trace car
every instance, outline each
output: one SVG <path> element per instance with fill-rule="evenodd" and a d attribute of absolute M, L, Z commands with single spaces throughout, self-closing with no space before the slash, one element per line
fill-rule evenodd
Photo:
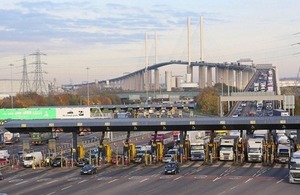
<path fill-rule="evenodd" d="M 3 174 L 2 174 L 0 170 L 0 180 L 3 180 L 4 178 Z"/>
<path fill-rule="evenodd" d="M 174 160 L 174 155 L 170 154 L 165 154 L 163 158 L 162 157 L 162 162 L 167 163 L 173 160 Z"/>
<path fill-rule="evenodd" d="M 178 154 L 178 149 L 174 148 L 173 149 L 169 149 L 167 153 L 168 154 L 174 155 L 174 156 Z"/>
<path fill-rule="evenodd" d="M 95 174 L 99 171 L 97 171 L 97 167 L 93 165 L 88 165 L 90 164 L 83 166 L 81 169 L 80 173 L 81 175 L 88 174 L 93 175 L 91 174 Z"/>
<path fill-rule="evenodd" d="M 235 113 L 231 116 L 234 117 L 238 117 L 238 115 L 239 114 Z"/>
<path fill-rule="evenodd" d="M 67 161 L 65 157 L 59 156 L 57 156 L 53 161 L 51 164 L 52 167 L 58 167 L 65 166 L 66 165 L 66 161 Z"/>
<path fill-rule="evenodd" d="M 88 164 L 89 164 L 89 159 L 83 158 L 82 158 L 78 160 L 76 164 L 77 167 L 83 167 Z"/>
<path fill-rule="evenodd" d="M 174 161 L 170 161 L 170 162 L 166 164 L 165 169 L 164 171 L 166 175 L 169 174 L 174 174 L 174 175 L 178 173 L 179 173 L 179 166 L 178 162 Z"/>

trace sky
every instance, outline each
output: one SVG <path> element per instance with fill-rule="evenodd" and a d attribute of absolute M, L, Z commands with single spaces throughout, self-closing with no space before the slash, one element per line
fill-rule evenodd
<path fill-rule="evenodd" d="M 146 0 L 142 1 L 138 0 L 42 0 L 0 0 L 0 79 L 22 79 L 22 73 L 23 57 L 25 56 L 30 80 L 34 77 L 36 53 L 41 53 L 41 62 L 45 80 L 54 81 L 58 84 L 79 84 L 88 80 L 105 80 L 121 76 L 127 72 L 132 72 L 145 67 L 145 35 L 147 32 L 147 50 L 150 65 L 155 63 L 155 47 L 157 52 L 157 62 L 166 62 L 172 60 L 179 60 L 188 61 L 187 18 L 191 20 L 190 32 L 191 48 L 191 61 L 199 61 L 200 35 L 200 19 L 202 15 L 204 23 L 203 33 L 204 62 L 235 62 L 242 58 L 251 58 L 255 64 L 271 64 L 277 68 L 280 78 L 287 77 L 297 77 L 300 64 L 300 0 L 294 0 L 214 0 L 188 0 L 182 1 L 176 0 Z M 171 67 L 175 74 L 182 74 L 183 68 Z M 157 37 L 155 46 L 155 32 Z"/>

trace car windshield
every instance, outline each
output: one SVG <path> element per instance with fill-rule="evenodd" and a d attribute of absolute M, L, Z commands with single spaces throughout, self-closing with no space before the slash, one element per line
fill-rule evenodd
<path fill-rule="evenodd" d="M 163 157 L 169 158 L 173 156 L 171 154 L 167 154 Z"/>
<path fill-rule="evenodd" d="M 171 168 L 175 167 L 175 164 L 173 163 L 169 163 L 171 164 L 167 164 L 166 168 L 167 166 L 167 168 Z"/>
<path fill-rule="evenodd" d="M 92 169 L 92 166 L 88 165 L 87 165 L 83 167 L 83 170 L 88 170 Z"/>

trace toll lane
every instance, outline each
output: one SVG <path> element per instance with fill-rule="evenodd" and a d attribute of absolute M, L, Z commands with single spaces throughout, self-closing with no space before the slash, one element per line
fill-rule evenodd
<path fill-rule="evenodd" d="M 49 167 L 41 169 L 31 169 L 15 170 L 14 173 L 7 173 L 5 179 L 1 181 L 0 192 L 4 192 L 10 194 L 41 194 L 45 195 L 58 194 L 112 194 L 159 194 L 163 193 L 182 194 L 235 194 L 239 193 L 248 194 L 259 193 L 268 194 L 279 194 L 285 192 L 285 194 L 297 193 L 298 185 L 294 185 L 288 184 L 287 177 L 288 170 L 286 165 L 276 165 L 272 167 L 263 167 L 260 163 L 249 164 L 247 163 L 241 166 L 233 166 L 231 162 L 218 162 L 212 165 L 205 165 L 201 162 L 188 162 L 180 166 L 180 173 L 173 175 L 164 175 L 164 164 L 151 165 L 147 166 L 138 164 L 132 164 L 129 166 L 120 166 L 112 165 L 99 167 L 97 175 L 80 175 L 80 168 L 75 167 L 71 168 L 53 168 Z"/>

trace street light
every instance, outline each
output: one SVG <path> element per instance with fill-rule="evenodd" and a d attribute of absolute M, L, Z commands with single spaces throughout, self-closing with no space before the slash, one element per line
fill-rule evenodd
<path fill-rule="evenodd" d="M 87 105 L 89 105 L 89 101 L 90 97 L 88 96 L 90 96 L 89 91 L 89 69 L 91 68 L 87 67 L 86 66 L 87 74 Z"/>
<path fill-rule="evenodd" d="M 13 66 L 13 64 L 9 64 L 9 65 L 11 68 L 11 80 L 10 78 L 11 82 L 11 95 L 10 93 L 11 101 L 11 108 L 15 107 L 13 105 L 13 82 L 12 73 L 14 64 Z"/>

